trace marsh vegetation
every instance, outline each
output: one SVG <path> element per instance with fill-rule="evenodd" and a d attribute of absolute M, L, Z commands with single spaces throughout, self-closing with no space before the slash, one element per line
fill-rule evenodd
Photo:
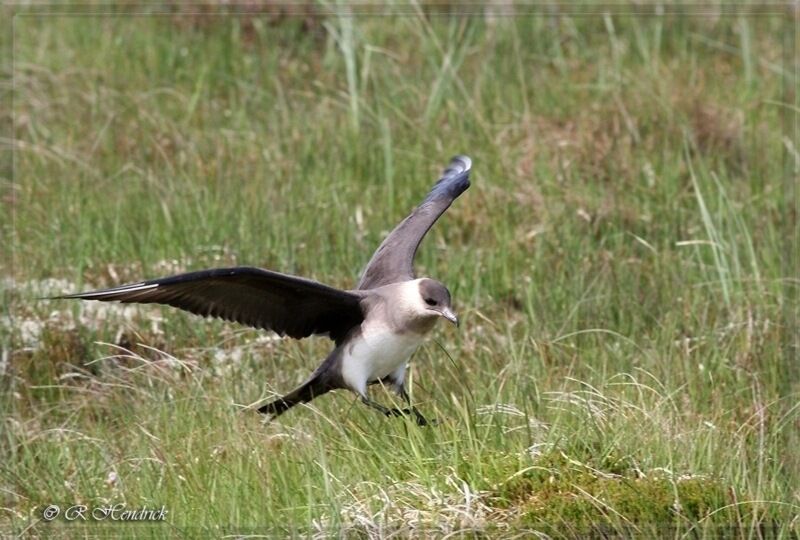
<path fill-rule="evenodd" d="M 797 535 L 799 510 L 796 217 L 797 139 L 785 128 L 797 113 L 793 73 L 784 61 L 791 21 L 781 16 L 628 15 L 622 9 L 582 17 L 553 9 L 529 17 L 434 16 L 413 8 L 396 17 L 173 15 L 50 16 L 32 8 L 14 20 L 13 116 L 14 179 L 3 179 L 2 227 L 8 256 L 3 262 L 2 370 L 4 419 L 0 437 L 0 532 L 41 534 L 129 534 L 128 525 L 44 523 L 40 511 L 47 503 L 167 507 L 169 522 L 135 527 L 150 536 L 244 534 L 382 536 L 460 532 L 494 537 L 526 530 L 562 537 L 602 534 L 757 537 Z M 417 259 L 419 272 L 448 283 L 462 322 L 460 331 L 442 326 L 412 362 L 411 385 L 415 404 L 442 423 L 433 429 L 374 414 L 340 391 L 268 424 L 240 408 L 296 386 L 329 348 L 325 339 L 297 342 L 167 309 L 43 301 L 36 298 L 216 266 L 247 264 L 309 277 L 348 289 L 386 232 L 422 198 L 446 161 L 457 152 L 473 157 L 473 185 L 426 238 Z"/>

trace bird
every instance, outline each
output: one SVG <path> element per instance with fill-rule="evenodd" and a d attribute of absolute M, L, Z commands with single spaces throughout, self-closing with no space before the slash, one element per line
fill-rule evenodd
<path fill-rule="evenodd" d="M 272 420 L 297 405 L 306 403 L 333 390 L 344 389 L 354 392 L 364 404 L 387 416 L 411 416 L 421 427 L 430 423 L 412 403 L 405 384 L 407 367 L 411 357 L 439 319 L 444 319 L 458 327 L 459 321 L 453 309 L 450 291 L 443 283 L 428 277 L 416 277 L 414 259 L 421 241 L 437 220 L 469 186 L 472 160 L 463 154 L 453 158 L 422 202 L 386 236 L 365 267 L 354 290 L 342 290 L 305 278 L 254 267 L 217 268 L 192 272 L 105 289 L 58 296 L 53 299 L 74 299 L 169 305 L 201 316 L 223 319 L 298 339 L 316 335 L 329 337 L 335 346 L 307 379 L 296 389 L 256 409 Z M 368 398 L 368 386 L 379 383 L 393 390 L 406 404 L 405 408 L 388 408 Z"/>

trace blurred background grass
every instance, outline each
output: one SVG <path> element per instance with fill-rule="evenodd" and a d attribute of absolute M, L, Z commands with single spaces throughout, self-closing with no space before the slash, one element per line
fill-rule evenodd
<path fill-rule="evenodd" d="M 5 406 L 2 528 L 74 535 L 74 524 L 40 522 L 42 504 L 57 503 L 167 505 L 170 523 L 145 529 L 148 534 L 294 533 L 423 534 L 465 530 L 501 534 L 525 528 L 558 536 L 597 533 L 797 534 L 798 499 L 796 323 L 796 200 L 796 141 L 783 123 L 797 115 L 790 18 L 687 9 L 658 16 L 635 16 L 618 5 L 581 16 L 554 5 L 508 17 L 508 6 L 434 7 L 402 5 L 402 16 L 345 16 L 347 9 L 313 5 L 298 10 L 255 5 L 191 8 L 177 4 L 141 4 L 90 16 L 22 9 L 14 18 L 14 127 L 6 144 L 14 150 L 14 178 L 6 181 L 0 222 L 13 258 L 3 262 L 3 369 Z M 413 362 L 414 399 L 444 423 L 432 430 L 374 416 L 342 391 L 265 427 L 255 415 L 235 408 L 296 386 L 330 347 L 323 341 L 276 341 L 237 326 L 205 321 L 167 309 L 120 309 L 34 300 L 40 296 L 231 264 L 257 265 L 350 288 L 381 238 L 422 198 L 452 154 L 473 157 L 473 185 L 430 233 L 417 257 L 418 270 L 449 284 L 464 324 L 458 333 L 442 328 Z"/>

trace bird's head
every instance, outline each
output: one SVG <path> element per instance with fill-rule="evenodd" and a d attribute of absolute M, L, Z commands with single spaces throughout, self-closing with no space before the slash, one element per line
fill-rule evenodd
<path fill-rule="evenodd" d="M 441 283 L 435 280 L 427 278 L 423 278 L 418 281 L 418 285 L 419 293 L 422 309 L 425 313 L 435 316 L 441 316 L 458 327 L 459 322 L 458 319 L 451 306 L 451 296 L 449 290 Z"/>

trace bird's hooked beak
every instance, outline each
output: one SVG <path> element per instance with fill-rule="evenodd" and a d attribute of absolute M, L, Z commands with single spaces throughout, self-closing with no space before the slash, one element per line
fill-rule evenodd
<path fill-rule="evenodd" d="M 459 326 L 459 322 L 456 314 L 448 307 L 446 307 L 440 311 L 442 317 L 446 319 L 457 327 Z"/>

